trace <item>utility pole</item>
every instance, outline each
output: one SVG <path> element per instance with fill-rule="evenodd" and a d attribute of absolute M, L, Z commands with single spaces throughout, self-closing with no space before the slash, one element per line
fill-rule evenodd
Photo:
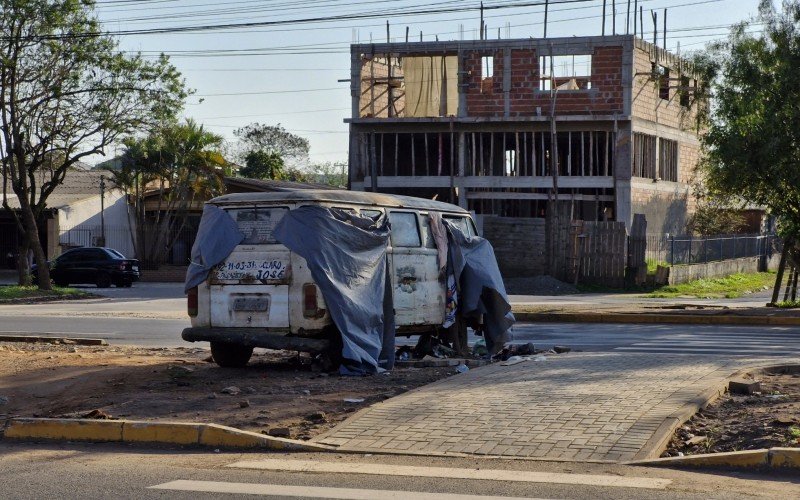
<path fill-rule="evenodd" d="M 98 246 L 105 247 L 106 243 L 105 233 L 104 214 L 104 197 L 106 185 L 105 182 L 105 176 L 101 175 L 99 187 L 100 187 L 100 196 L 101 208 L 100 212 L 101 220 L 101 235 L 100 240 Z"/>

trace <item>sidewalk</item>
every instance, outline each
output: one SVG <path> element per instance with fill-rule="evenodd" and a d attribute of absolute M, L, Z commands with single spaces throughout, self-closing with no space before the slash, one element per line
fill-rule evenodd
<path fill-rule="evenodd" d="M 551 356 L 542 362 L 528 361 L 512 366 L 491 365 L 449 378 L 375 405 L 358 413 L 319 439 L 319 443 L 336 446 L 343 450 L 392 453 L 493 455 L 551 460 L 617 462 L 657 457 L 676 426 L 690 417 L 700 404 L 717 395 L 733 372 L 745 367 L 743 362 L 703 356 L 649 356 L 605 353 Z"/>

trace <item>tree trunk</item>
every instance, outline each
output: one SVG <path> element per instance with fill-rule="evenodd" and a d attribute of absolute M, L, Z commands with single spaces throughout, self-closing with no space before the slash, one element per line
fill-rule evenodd
<path fill-rule="evenodd" d="M 777 304 L 785 270 L 787 257 L 789 252 L 790 247 L 794 244 L 793 238 L 787 238 L 784 242 L 784 246 L 781 253 L 780 261 L 776 277 L 772 298 L 770 305 L 774 305 Z"/>
<path fill-rule="evenodd" d="M 30 247 L 33 250 L 35 263 L 37 264 L 38 274 L 38 288 L 42 290 L 51 290 L 52 286 L 50 281 L 49 266 L 39 238 L 38 227 L 32 208 L 26 199 L 22 197 L 18 197 L 21 207 L 20 211 L 22 220 Z"/>
<path fill-rule="evenodd" d="M 18 285 L 23 286 L 31 286 L 31 278 L 28 258 L 28 254 L 30 246 L 27 240 L 27 235 L 21 235 L 22 239 L 19 244 L 18 248 L 17 261 L 18 281 Z"/>

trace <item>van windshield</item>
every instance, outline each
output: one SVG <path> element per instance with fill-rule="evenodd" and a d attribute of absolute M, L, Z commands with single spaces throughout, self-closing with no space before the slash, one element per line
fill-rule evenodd
<path fill-rule="evenodd" d="M 278 223 L 288 211 L 288 208 L 282 207 L 254 207 L 256 208 L 234 209 L 229 209 L 228 212 L 234 219 L 237 223 L 239 229 L 244 233 L 245 237 L 241 244 L 272 244 L 277 243 L 273 235 L 274 229 Z"/>

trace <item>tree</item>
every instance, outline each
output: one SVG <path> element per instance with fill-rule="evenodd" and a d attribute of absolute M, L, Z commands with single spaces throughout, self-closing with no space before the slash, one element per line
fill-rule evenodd
<path fill-rule="evenodd" d="M 85 0 L 0 0 L 0 103 L 0 129 L 4 208 L 12 214 L 22 238 L 20 256 L 32 249 L 39 270 L 38 285 L 45 290 L 50 288 L 49 270 L 38 234 L 38 224 L 49 196 L 78 161 L 91 155 L 104 153 L 105 149 L 123 135 L 166 119 L 179 111 L 187 94 L 179 73 L 163 56 L 154 62 L 147 62 L 139 56 L 129 57 L 118 51 L 116 40 L 102 32 L 93 12 L 93 3 Z M 13 211 L 7 202 L 9 193 L 15 194 L 21 207 Z M 20 282 L 27 274 L 27 261 L 20 260 Z"/>
<path fill-rule="evenodd" d="M 283 174 L 284 162 L 280 155 L 274 152 L 270 153 L 263 150 L 249 151 L 245 157 L 245 167 L 240 169 L 239 173 L 242 177 L 261 179 L 279 179 L 283 178 Z"/>
<path fill-rule="evenodd" d="M 132 237 L 139 258 L 149 264 L 159 264 L 171 249 L 187 222 L 190 208 L 212 197 L 222 193 L 224 177 L 229 173 L 229 167 L 219 150 L 224 138 L 209 132 L 192 120 L 188 120 L 183 124 L 173 124 L 162 127 L 143 138 L 127 138 L 124 142 L 126 148 L 119 170 L 109 170 L 116 185 L 125 191 L 134 209 L 137 231 Z M 156 204 L 148 215 L 145 210 L 145 199 L 150 196 L 156 199 Z"/>
<path fill-rule="evenodd" d="M 699 67 L 705 71 L 713 104 L 706 124 L 707 132 L 703 140 L 705 152 L 701 170 L 711 192 L 736 197 L 743 202 L 764 206 L 778 219 L 787 243 L 796 241 L 800 235 L 800 106 L 800 80 L 797 75 L 800 64 L 800 3 L 796 0 L 784 1 L 779 12 L 769 0 L 761 0 L 758 18 L 734 27 L 727 40 L 713 45 L 698 59 Z M 747 31 L 752 26 L 760 27 L 757 33 Z"/>
<path fill-rule="evenodd" d="M 333 187 L 343 188 L 347 188 L 348 177 L 347 170 L 348 166 L 346 162 L 339 161 L 335 162 L 326 162 L 316 163 L 309 166 L 310 176 L 314 182 L 329 185 Z"/>
<path fill-rule="evenodd" d="M 269 154 L 275 154 L 281 158 L 285 164 L 294 167 L 304 164 L 307 160 L 310 147 L 308 140 L 285 130 L 280 124 L 273 126 L 257 123 L 253 123 L 235 130 L 234 134 L 239 140 L 240 159 L 244 160 L 249 153 L 259 151 Z"/>

